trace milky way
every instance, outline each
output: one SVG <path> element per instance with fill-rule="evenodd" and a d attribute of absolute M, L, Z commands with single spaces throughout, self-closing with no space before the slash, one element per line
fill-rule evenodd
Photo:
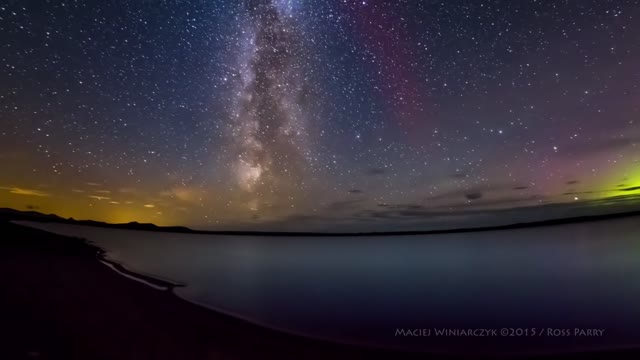
<path fill-rule="evenodd" d="M 306 130 L 305 87 L 304 64 L 307 57 L 292 19 L 288 17 L 271 1 L 247 1 L 246 10 L 249 17 L 246 41 L 241 59 L 240 74 L 241 84 L 238 92 L 237 107 L 233 113 L 234 127 L 232 133 L 238 152 L 234 168 L 237 182 L 242 189 L 252 195 L 248 203 L 249 208 L 254 211 L 263 205 L 274 206 L 282 198 L 301 186 L 305 163 L 306 143 Z"/>

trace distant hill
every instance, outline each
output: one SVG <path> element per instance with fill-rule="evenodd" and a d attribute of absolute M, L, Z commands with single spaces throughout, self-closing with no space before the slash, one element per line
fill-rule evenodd
<path fill-rule="evenodd" d="M 101 227 L 116 228 L 132 230 L 157 231 L 176 232 L 191 232 L 195 231 L 185 227 L 174 226 L 172 227 L 161 227 L 154 224 L 133 222 L 128 223 L 112 224 L 104 222 L 89 220 L 76 220 L 72 218 L 66 219 L 54 214 L 45 214 L 35 211 L 22 211 L 9 208 L 0 208 L 0 220 L 8 221 L 13 220 L 66 223 L 71 224 L 92 226 Z"/>
<path fill-rule="evenodd" d="M 63 221 L 67 219 L 65 219 L 54 214 L 45 214 L 35 211 L 22 211 L 9 208 L 0 208 L 0 219 L 8 218 L 12 220 L 24 219 L 25 220 L 48 220 Z"/>
<path fill-rule="evenodd" d="M 133 230 L 199 234 L 222 235 L 269 236 L 324 236 L 328 237 L 343 236 L 389 236 L 412 235 L 429 235 L 455 233 L 463 233 L 493 231 L 537 227 L 564 225 L 569 224 L 609 220 L 613 219 L 640 216 L 640 211 L 589 216 L 565 218 L 551 220 L 486 227 L 466 228 L 420 231 L 367 232 L 350 233 L 306 232 L 274 232 L 252 231 L 214 231 L 194 230 L 187 227 L 177 226 L 164 227 L 149 223 L 140 223 L 136 222 L 113 224 L 90 220 L 76 220 L 72 218 L 65 219 L 54 214 L 44 214 L 34 211 L 23 211 L 7 208 L 0 208 L 0 221 L 22 220 L 27 221 L 52 222 L 110 228 Z"/>

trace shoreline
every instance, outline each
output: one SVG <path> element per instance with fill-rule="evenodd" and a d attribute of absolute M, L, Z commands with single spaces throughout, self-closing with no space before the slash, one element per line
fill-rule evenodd
<path fill-rule="evenodd" d="M 176 288 L 186 287 L 187 285 L 170 281 L 134 271 L 129 269 L 123 264 L 106 258 L 107 252 L 96 245 L 90 243 L 85 239 L 81 239 L 87 243 L 98 248 L 98 261 L 106 266 L 117 274 L 126 278 L 143 284 L 155 290 L 167 292 L 179 300 L 202 308 L 217 314 L 228 316 L 234 319 L 271 331 L 276 331 L 281 333 L 314 341 L 328 342 L 348 346 L 362 347 L 384 351 L 403 352 L 401 350 L 380 346 L 353 343 L 336 339 L 331 339 L 319 337 L 295 331 L 288 329 L 270 325 L 232 311 L 207 305 L 184 297 L 175 292 Z M 435 353 L 432 355 L 441 356 L 456 356 L 452 355 Z"/>
<path fill-rule="evenodd" d="M 263 358 L 286 359 L 324 359 L 328 358 L 377 359 L 397 358 L 408 359 L 443 358 L 429 354 L 396 352 L 335 343 L 291 334 L 256 325 L 246 320 L 212 310 L 184 299 L 174 293 L 175 284 L 143 275 L 144 282 L 140 282 L 140 275 L 128 270 L 114 272 L 114 262 L 101 262 L 104 251 L 82 239 L 63 236 L 6 222 L 0 220 L 0 230 L 4 236 L 0 243 L 0 273 L 5 284 L 0 297 L 0 315 L 6 320 L 3 325 L 7 346 L 0 348 L 0 358 L 7 359 L 40 358 L 51 359 L 115 359 L 130 358 L 161 359 L 248 359 Z M 151 281 L 157 287 L 163 285 L 168 290 L 161 290 L 148 286 Z"/>
<path fill-rule="evenodd" d="M 9 328 L 25 327 L 26 332 L 9 335 L 9 355 L 13 347 L 28 352 L 36 351 L 48 359 L 116 359 L 130 357 L 135 353 L 136 358 L 169 359 L 249 358 L 306 359 L 411 359 L 462 358 L 457 354 L 411 352 L 336 342 L 276 329 L 183 298 L 173 291 L 181 285 L 135 272 L 112 260 L 105 259 L 105 251 L 83 239 L 67 237 L 6 222 L 0 220 L 0 229 L 3 234 L 10 234 L 0 244 L 8 249 L 0 254 L 0 259 L 7 258 L 0 266 L 9 280 L 4 290 L 8 296 L 0 297 L 0 308 L 7 312 Z M 637 358 L 638 349 L 583 349 L 579 352 L 519 355 L 520 359 L 565 359 L 592 358 L 596 356 Z M 49 353 L 41 346 L 19 347 L 32 336 L 33 328 L 51 328 L 35 338 L 49 347 Z M 8 349 L 0 349 L 0 358 L 25 358 L 13 356 L 1 356 Z M 511 354 L 502 354 L 495 357 L 509 358 Z M 57 348 L 59 342 L 63 343 L 62 349 Z M 13 255 L 18 261 L 11 261 Z"/>
<path fill-rule="evenodd" d="M 214 307 L 185 298 L 176 293 L 174 288 L 184 287 L 187 285 L 179 285 L 160 279 L 155 279 L 156 281 L 165 283 L 166 288 L 159 288 L 152 284 L 147 283 L 144 279 L 153 278 L 152 276 L 137 273 L 128 269 L 123 265 L 114 261 L 109 261 L 113 264 L 116 264 L 124 269 L 126 269 L 127 273 L 123 273 L 114 268 L 110 268 L 120 275 L 142 283 L 155 289 L 167 291 L 179 299 L 193 305 L 198 306 L 218 314 L 222 314 L 261 328 L 311 340 L 325 342 L 347 346 L 353 346 L 389 352 L 397 352 L 396 356 L 402 359 L 403 350 L 390 347 L 353 343 L 337 339 L 323 338 L 283 328 L 272 326 L 224 309 Z M 511 358 L 524 359 L 571 358 L 585 354 L 589 354 L 627 352 L 635 352 L 639 351 L 638 346 L 631 345 L 621 345 L 614 348 L 599 347 L 583 348 L 574 351 L 570 350 L 566 350 L 553 353 L 542 351 L 532 351 L 525 354 L 516 352 L 510 353 L 511 352 L 476 355 L 472 358 L 481 359 L 489 357 L 500 359 L 507 359 Z M 417 352 L 425 356 L 447 359 L 460 359 L 464 358 L 464 353 L 446 352 Z M 142 278 L 136 278 L 137 275 Z"/>
<path fill-rule="evenodd" d="M 117 262 L 102 257 L 99 261 L 100 262 L 112 270 L 120 275 L 135 281 L 137 281 L 157 290 L 169 291 L 173 291 L 177 287 L 183 287 L 186 285 L 178 284 L 174 283 L 147 275 L 135 272 L 130 270 L 123 265 Z"/>

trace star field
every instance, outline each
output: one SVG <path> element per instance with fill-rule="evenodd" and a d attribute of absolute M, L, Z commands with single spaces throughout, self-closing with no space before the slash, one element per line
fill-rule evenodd
<path fill-rule="evenodd" d="M 0 166 L 0 206 L 116 222 L 138 221 L 227 229 L 330 230 L 342 229 L 363 231 L 473 226 L 636 209 L 640 190 L 640 1 L 366 1 L 264 0 L 194 2 L 149 0 L 114 2 L 80 1 L 9 2 L 0 6 Z"/>

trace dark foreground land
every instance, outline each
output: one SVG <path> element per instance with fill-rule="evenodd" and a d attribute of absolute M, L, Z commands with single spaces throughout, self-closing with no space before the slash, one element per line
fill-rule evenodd
<path fill-rule="evenodd" d="M 9 223 L 5 217 L 0 220 L 0 359 L 80 359 L 84 360 L 115 359 L 325 359 L 431 359 L 436 357 L 426 354 L 398 353 L 319 341 L 273 331 L 203 308 L 180 299 L 171 292 L 153 289 L 141 283 L 121 276 L 99 262 L 101 250 L 83 241 Z M 621 358 L 638 359 L 638 353 L 623 352 L 559 355 L 563 359 Z"/>
<path fill-rule="evenodd" d="M 2 235 L 0 255 L 0 279 L 2 286 L 0 299 L 1 337 L 0 359 L 122 359 L 317 359 L 346 358 L 352 359 L 393 358 L 393 354 L 312 340 L 262 328 L 197 306 L 180 299 L 168 291 L 160 291 L 119 275 L 98 261 L 99 249 L 78 240 L 0 221 L 0 231 Z"/>

